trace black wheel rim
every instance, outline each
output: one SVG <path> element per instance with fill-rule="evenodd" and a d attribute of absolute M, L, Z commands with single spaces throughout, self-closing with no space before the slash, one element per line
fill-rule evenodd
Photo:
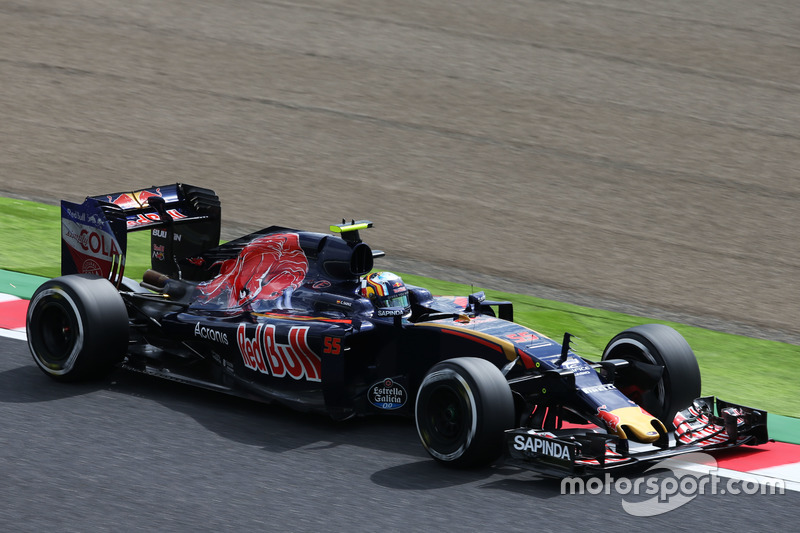
<path fill-rule="evenodd" d="M 657 417 L 662 417 L 666 408 L 665 378 L 663 375 L 661 379 L 658 383 L 652 390 L 644 390 L 640 387 L 634 384 L 620 385 L 619 390 L 629 398 L 635 402 L 651 414 Z M 628 346 L 627 349 L 614 353 L 612 358 L 616 358 L 650 364 L 658 364 L 653 358 L 634 346 Z"/>
<path fill-rule="evenodd" d="M 63 368 L 73 351 L 78 338 L 79 327 L 73 312 L 61 302 L 49 301 L 42 304 L 34 313 L 33 323 L 37 324 L 32 341 L 36 349 L 37 357 L 50 368 Z"/>
<path fill-rule="evenodd" d="M 425 416 L 430 447 L 443 455 L 452 454 L 464 446 L 467 440 L 472 421 L 468 403 L 461 390 L 451 386 L 442 384 L 429 392 L 427 400 L 427 412 Z"/>

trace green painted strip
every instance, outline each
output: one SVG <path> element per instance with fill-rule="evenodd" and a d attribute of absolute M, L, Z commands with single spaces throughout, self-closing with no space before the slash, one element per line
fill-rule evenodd
<path fill-rule="evenodd" d="M 800 419 L 780 415 L 768 414 L 767 424 L 770 438 L 778 441 L 796 444 L 800 444 Z"/>
<path fill-rule="evenodd" d="M 0 270 L 0 293 L 9 294 L 16 296 L 20 298 L 29 299 L 38 287 L 48 278 L 16 272 Z"/>

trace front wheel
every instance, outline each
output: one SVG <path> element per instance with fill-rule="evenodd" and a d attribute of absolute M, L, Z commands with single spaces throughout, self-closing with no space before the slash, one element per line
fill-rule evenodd
<path fill-rule="evenodd" d="M 34 360 L 40 369 L 51 378 L 61 381 L 73 381 L 103 377 L 125 356 L 129 337 L 127 310 L 120 294 L 108 280 L 90 275 L 69 275 L 47 281 L 38 288 L 31 299 L 27 313 L 26 328 L 29 347 Z"/>
<path fill-rule="evenodd" d="M 665 325 L 655 324 L 647 324 L 631 328 L 615 336 L 608 344 L 602 356 L 603 360 L 620 359 L 662 370 L 654 385 L 645 387 L 633 380 L 619 379 L 618 388 L 630 398 L 669 427 L 676 413 L 692 404 L 693 400 L 701 395 L 701 375 L 695 355 L 686 340 L 674 329 Z"/>
<path fill-rule="evenodd" d="M 423 445 L 431 456 L 442 464 L 459 467 L 475 466 L 492 462 L 502 454 L 504 431 L 513 427 L 515 415 L 513 397 L 507 381 L 500 370 L 491 363 L 483 359 L 464 357 L 443 361 L 433 366 L 422 381 L 416 399 L 415 415 L 417 430 Z"/>

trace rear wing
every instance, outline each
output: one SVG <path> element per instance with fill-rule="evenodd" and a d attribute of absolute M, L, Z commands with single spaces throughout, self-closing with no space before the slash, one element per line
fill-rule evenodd
<path fill-rule="evenodd" d="M 171 277 L 193 279 L 197 269 L 192 264 L 190 259 L 219 244 L 221 220 L 221 210 L 219 198 L 212 190 L 178 183 L 140 190 L 87 197 L 82 204 L 61 201 L 61 251 L 62 275 L 81 273 L 95 274 L 108 279 L 118 287 L 124 274 L 128 231 L 148 230 L 151 234 L 151 265 L 153 269 Z"/>

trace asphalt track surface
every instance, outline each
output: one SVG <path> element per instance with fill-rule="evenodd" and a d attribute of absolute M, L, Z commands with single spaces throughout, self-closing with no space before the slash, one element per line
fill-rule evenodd
<path fill-rule="evenodd" d="M 794 0 L 751 3 L 745 0 L 604 1 L 350 0 L 281 2 L 257 1 L 0 0 L 0 194 L 50 202 L 180 181 L 214 188 L 222 198 L 226 236 L 274 224 L 321 231 L 342 218 L 371 218 L 377 226 L 364 236 L 393 259 L 386 265 L 465 282 L 690 322 L 799 344 L 800 219 L 797 215 L 800 123 L 800 10 Z M 381 530 L 537 530 L 613 529 L 626 526 L 697 530 L 792 529 L 798 496 L 703 496 L 666 515 L 639 520 L 622 512 L 619 495 L 561 496 L 557 485 L 527 473 L 496 467 L 470 473 L 438 469 L 427 459 L 407 421 L 375 420 L 341 424 L 125 374 L 96 385 L 55 386 L 33 367 L 24 343 L 0 338 L 0 524 L 6 530 Z"/>
<path fill-rule="evenodd" d="M 33 365 L 25 342 L 0 338 L 0 475 L 0 529 L 7 531 L 386 531 L 612 531 L 632 528 L 659 531 L 793 531 L 800 493 L 753 495 L 700 495 L 679 508 L 657 516 L 636 518 L 623 511 L 622 500 L 637 503 L 650 497 L 617 494 L 561 494 L 560 482 L 503 465 L 468 472 L 438 467 L 423 451 L 410 420 L 375 418 L 339 423 L 320 416 L 298 414 L 282 408 L 236 399 L 122 371 L 97 384 L 64 385 L 53 382 Z"/>

